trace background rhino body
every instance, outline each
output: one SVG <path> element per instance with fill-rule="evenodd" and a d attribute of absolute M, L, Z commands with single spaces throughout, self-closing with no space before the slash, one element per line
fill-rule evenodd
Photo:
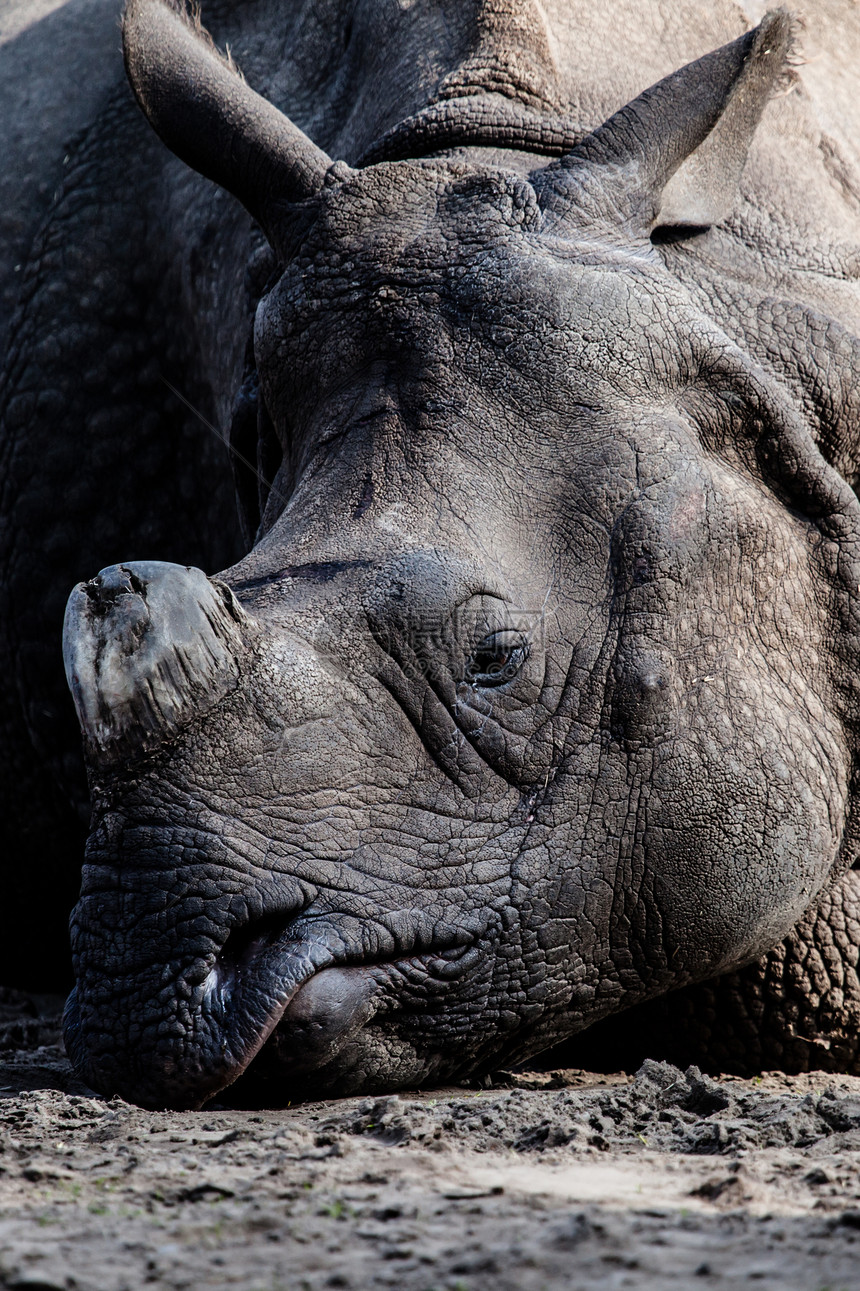
<path fill-rule="evenodd" d="M 68 874 L 75 832 L 62 795 L 81 796 L 50 626 L 74 578 L 127 552 L 182 561 L 117 566 L 77 591 L 69 610 L 69 666 L 87 743 L 95 808 L 82 898 L 72 926 L 80 987 L 68 1013 L 71 1052 L 92 1084 L 148 1103 L 198 1103 L 252 1065 L 271 1099 L 310 1089 L 394 1088 L 520 1059 L 625 1007 L 771 955 L 712 989 L 697 1037 L 725 1059 L 852 1066 L 857 1054 L 855 811 L 858 542 L 856 405 L 860 175 L 851 70 L 860 32 L 838 4 L 819 13 L 811 37 L 827 57 L 802 69 L 794 91 L 768 104 L 750 152 L 736 215 L 714 210 L 704 147 L 649 211 L 646 177 L 665 130 L 636 157 L 609 163 L 592 131 L 648 85 L 747 29 L 736 6 L 687 6 L 665 27 L 637 12 L 634 43 L 617 6 L 378 3 L 208 6 L 203 18 L 255 86 L 335 159 L 316 195 L 296 204 L 250 198 L 283 267 L 241 206 L 166 151 L 120 85 L 68 156 L 67 177 L 28 258 L 4 382 L 7 601 L 9 806 L 20 875 L 6 943 L 11 975 L 23 978 L 22 909 L 37 899 L 28 872 Z M 224 451 L 173 389 L 217 425 L 232 425 L 242 517 L 257 546 L 212 582 L 184 567 L 223 568 L 240 555 Z M 36 795 L 51 766 L 57 802 Z"/>

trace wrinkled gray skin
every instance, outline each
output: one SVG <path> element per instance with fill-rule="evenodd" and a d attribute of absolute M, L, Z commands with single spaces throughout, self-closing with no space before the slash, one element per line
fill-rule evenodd
<path fill-rule="evenodd" d="M 234 433 L 239 493 L 254 549 L 212 581 L 181 563 L 128 562 L 75 589 L 66 617 L 66 664 L 83 730 L 94 809 L 80 901 L 71 920 L 77 986 L 67 1010 L 67 1045 L 91 1085 L 150 1105 L 197 1106 L 240 1076 L 266 1099 L 415 1085 L 522 1059 L 625 1008 L 722 974 L 701 1043 L 753 1062 L 777 1049 L 793 1065 L 857 1065 L 855 786 L 860 511 L 856 500 L 860 186 L 850 69 L 860 41 L 857 17 L 825 5 L 805 41 L 827 57 L 802 69 L 794 90 L 764 37 L 720 91 L 721 64 L 702 64 L 593 136 L 591 132 L 649 84 L 752 27 L 732 5 L 655 9 L 628 31 L 622 6 L 376 2 L 206 8 L 203 19 L 256 86 L 330 156 L 252 103 L 267 123 L 240 178 L 230 168 L 241 149 L 199 76 L 232 77 L 200 36 L 181 26 L 202 59 L 187 113 L 170 76 L 148 83 L 154 57 L 129 19 L 129 69 L 152 124 L 178 154 L 236 192 L 267 233 L 272 253 L 236 202 L 178 162 L 123 102 L 117 136 L 140 130 L 141 167 L 102 170 L 141 231 L 99 246 L 110 268 L 89 275 L 101 310 L 117 279 L 161 263 L 172 315 L 159 320 L 182 387 Z M 162 413 L 125 415 L 99 380 L 87 393 L 94 460 L 121 443 L 170 443 Z M 214 467 L 177 473 L 205 543 L 226 542 Z M 175 500 L 157 505 L 130 452 L 130 491 L 176 541 Z M 66 366 L 97 358 L 94 340 L 70 322 Z M 38 287 L 13 326 L 13 356 L 29 346 Z M 151 334 L 134 322 L 137 369 Z M 95 129 L 98 157 L 117 145 Z M 246 323 L 258 297 L 251 357 Z"/>

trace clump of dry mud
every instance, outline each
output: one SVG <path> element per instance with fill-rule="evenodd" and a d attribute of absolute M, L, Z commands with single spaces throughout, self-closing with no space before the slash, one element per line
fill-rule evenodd
<path fill-rule="evenodd" d="M 243 1291 L 394 1287 L 410 1291 L 525 1291 L 756 1286 L 791 1291 L 854 1291 L 860 1284 L 860 1078 L 767 1076 L 755 1081 L 719 1080 L 649 1060 L 634 1077 L 569 1071 L 497 1076 L 488 1090 L 448 1089 L 392 1097 L 331 1100 L 269 1112 L 213 1107 L 194 1113 L 155 1113 L 96 1097 L 76 1080 L 59 1046 L 56 1018 L 8 993 L 0 997 L 0 1286 L 38 1291 L 119 1291 L 123 1288 L 237 1288 Z"/>

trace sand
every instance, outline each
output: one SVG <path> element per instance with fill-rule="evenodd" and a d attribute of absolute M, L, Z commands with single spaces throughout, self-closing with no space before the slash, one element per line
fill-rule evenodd
<path fill-rule="evenodd" d="M 151 1112 L 94 1095 L 75 1078 L 59 1044 L 55 1000 L 29 1002 L 6 991 L 0 1002 L 0 1279 L 3 1288 L 121 1291 L 126 1288 L 236 1288 L 246 1291 L 392 1287 L 412 1291 L 558 1291 L 756 1286 L 784 1291 L 856 1291 L 860 1286 L 860 1078 L 768 1074 L 751 1081 L 706 1076 L 648 1060 L 637 1073 L 608 1075 L 574 1070 L 495 1074 L 488 1088 L 456 1088 L 314 1102 L 272 1111 L 217 1104 L 194 1113 Z"/>

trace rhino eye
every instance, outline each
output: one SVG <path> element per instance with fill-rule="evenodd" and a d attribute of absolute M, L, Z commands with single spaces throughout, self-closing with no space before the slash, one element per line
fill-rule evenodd
<path fill-rule="evenodd" d="M 465 679 L 473 685 L 483 687 L 499 687 L 517 675 L 527 656 L 528 646 L 526 638 L 520 633 L 507 630 L 502 630 L 488 635 L 474 651 L 465 669 Z"/>

